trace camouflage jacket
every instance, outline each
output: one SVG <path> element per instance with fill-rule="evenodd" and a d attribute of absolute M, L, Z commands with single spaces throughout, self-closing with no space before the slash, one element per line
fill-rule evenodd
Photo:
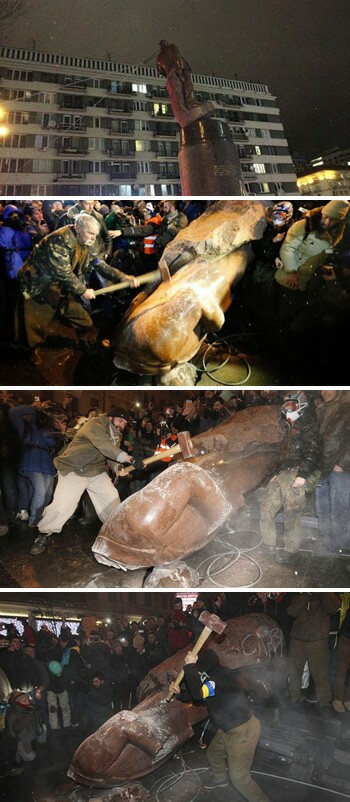
<path fill-rule="evenodd" d="M 19 285 L 24 297 L 34 297 L 40 294 L 52 284 L 59 284 L 64 293 L 76 295 L 83 295 L 89 283 L 89 277 L 95 267 L 101 275 L 110 280 L 116 282 L 126 277 L 123 273 L 109 265 L 101 259 L 95 246 L 90 247 L 79 244 L 73 226 L 68 225 L 53 232 L 45 237 L 36 245 L 18 273 Z"/>
<path fill-rule="evenodd" d="M 299 466 L 298 475 L 304 478 L 308 478 L 315 470 L 320 469 L 321 459 L 321 439 L 317 420 L 315 414 L 307 411 L 291 426 L 286 423 L 286 427 L 282 444 L 282 455 L 283 467 L 294 466 Z"/>

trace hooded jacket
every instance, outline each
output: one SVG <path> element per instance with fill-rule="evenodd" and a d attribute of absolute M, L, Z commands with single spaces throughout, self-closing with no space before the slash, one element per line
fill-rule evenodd
<path fill-rule="evenodd" d="M 71 472 L 88 477 L 97 476 L 105 471 L 106 462 L 111 462 L 113 468 L 119 456 L 124 453 L 120 447 L 121 435 L 108 418 L 106 413 L 90 420 L 81 427 L 73 439 L 55 459 L 54 463 L 59 472 L 65 475 Z"/>
<path fill-rule="evenodd" d="M 205 702 L 211 722 L 218 728 L 226 732 L 247 722 L 253 717 L 245 694 L 240 685 L 235 671 L 220 665 L 211 671 L 201 673 L 195 664 L 184 665 L 184 674 L 186 685 L 193 700 L 199 702 Z M 187 701 L 186 692 L 182 691 L 176 698 L 180 701 Z"/>
<path fill-rule="evenodd" d="M 342 220 L 330 229 L 322 229 L 320 225 L 322 209 L 324 207 L 319 207 L 310 211 L 306 218 L 293 224 L 289 229 L 280 251 L 280 258 L 284 266 L 276 271 L 275 280 L 280 284 L 286 286 L 291 272 L 298 272 L 298 289 L 304 291 L 310 278 L 314 275 L 317 268 L 324 263 L 326 250 L 333 250 L 342 238 L 345 230 L 346 223 Z"/>
<path fill-rule="evenodd" d="M 19 230 L 13 227 L 9 223 L 9 218 L 12 213 L 17 213 L 22 221 L 24 221 L 24 215 L 21 209 L 15 206 L 10 204 L 5 207 L 2 217 L 5 224 L 0 227 L 0 251 L 3 255 L 3 261 L 6 273 L 8 279 L 16 279 L 19 270 L 31 252 L 33 245 L 31 234 L 23 230 Z"/>

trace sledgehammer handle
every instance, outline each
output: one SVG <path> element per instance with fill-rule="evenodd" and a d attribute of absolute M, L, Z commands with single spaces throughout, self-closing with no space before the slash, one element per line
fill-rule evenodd
<path fill-rule="evenodd" d="M 147 465 L 164 459 L 175 454 L 181 453 L 182 449 L 181 449 L 180 445 L 176 444 L 170 448 L 156 454 L 143 460 L 143 465 Z"/>
<path fill-rule="evenodd" d="M 192 649 L 191 648 L 191 652 L 195 657 L 199 653 L 204 644 L 212 633 L 214 631 L 210 628 L 205 626 L 202 631 Z M 178 686 L 184 677 L 184 670 L 182 669 L 179 673 L 174 681 Z M 166 697 L 166 701 L 169 702 L 173 696 L 173 692 L 169 692 Z"/>
<path fill-rule="evenodd" d="M 99 289 L 95 291 L 95 296 L 106 294 L 129 288 L 133 286 L 130 281 L 122 281 L 122 282 Z M 137 279 L 138 285 L 149 283 L 157 279 L 161 278 L 161 274 L 159 270 L 153 271 L 135 278 Z"/>

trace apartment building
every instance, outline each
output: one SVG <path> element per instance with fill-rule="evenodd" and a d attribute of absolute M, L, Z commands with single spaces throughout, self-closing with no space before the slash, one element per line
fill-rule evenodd
<path fill-rule="evenodd" d="M 157 76 L 155 68 L 150 67 L 3 47 L 1 53 L 0 88 L 0 195 L 47 196 L 168 196 L 181 194 L 178 159 L 179 141 L 179 127 L 173 117 L 164 79 Z M 233 79 L 193 74 L 194 86 L 200 101 L 211 100 L 216 106 L 216 117 L 228 123 L 239 152 L 244 183 L 247 194 L 283 195 L 297 192 L 296 177 L 275 98 L 266 85 Z"/>

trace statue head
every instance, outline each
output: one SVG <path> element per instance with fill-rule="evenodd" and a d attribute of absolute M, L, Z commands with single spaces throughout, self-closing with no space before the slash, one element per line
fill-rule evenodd
<path fill-rule="evenodd" d="M 159 45 L 162 48 L 166 48 L 164 47 L 168 46 L 169 42 L 166 40 L 160 40 Z"/>

